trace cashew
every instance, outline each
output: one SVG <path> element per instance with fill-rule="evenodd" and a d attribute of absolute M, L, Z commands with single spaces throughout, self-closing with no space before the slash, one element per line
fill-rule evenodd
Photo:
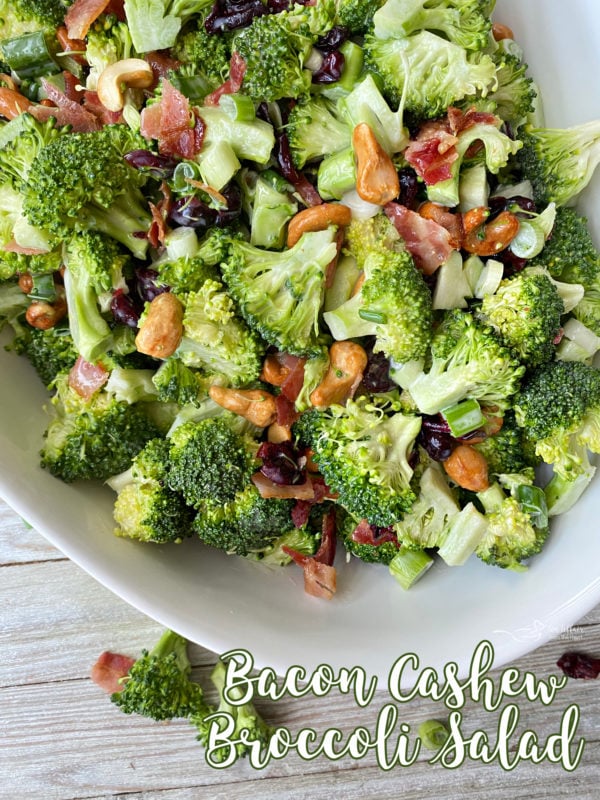
<path fill-rule="evenodd" d="M 290 372 L 289 366 L 285 365 L 276 353 L 271 353 L 265 357 L 260 375 L 260 380 L 275 386 L 282 386 Z"/>
<path fill-rule="evenodd" d="M 288 227 L 287 242 L 287 247 L 291 248 L 297 243 L 305 232 L 314 232 L 327 229 L 331 225 L 344 226 L 349 225 L 351 218 L 351 212 L 349 207 L 338 203 L 324 203 L 301 210 L 291 220 Z"/>
<path fill-rule="evenodd" d="M 509 211 L 503 211 L 490 222 L 485 222 L 490 213 L 489 208 L 483 207 L 476 207 L 462 215 L 464 234 L 462 246 L 468 252 L 481 256 L 491 256 L 496 254 L 507 247 L 517 234 L 519 229 L 519 219 Z"/>
<path fill-rule="evenodd" d="M 31 274 L 27 272 L 20 274 L 18 280 L 18 285 L 21 290 L 24 294 L 28 294 L 32 291 L 34 283 Z"/>
<path fill-rule="evenodd" d="M 47 330 L 55 326 L 65 315 L 67 311 L 66 301 L 60 297 L 52 304 L 42 301 L 34 301 L 28 308 L 25 315 L 26 321 L 33 327 L 40 330 Z"/>
<path fill-rule="evenodd" d="M 7 87 L 0 87 L 0 116 L 4 117 L 9 120 L 12 120 L 28 109 L 32 105 L 31 101 L 15 90 Z"/>
<path fill-rule="evenodd" d="M 97 89 L 98 97 L 103 106 L 110 111 L 117 112 L 123 109 L 125 101 L 123 87 L 138 88 L 149 88 L 154 81 L 154 74 L 149 64 L 142 59 L 129 58 L 117 62 L 106 67 L 98 78 Z"/>
<path fill-rule="evenodd" d="M 214 402 L 226 409 L 243 417 L 258 427 L 265 427 L 271 425 L 277 417 L 275 398 L 267 392 L 262 390 L 248 390 L 227 388 L 216 385 L 212 385 L 209 390 L 209 395 Z"/>
<path fill-rule="evenodd" d="M 372 130 L 367 123 L 361 123 L 353 129 L 352 143 L 357 163 L 357 173 L 356 190 L 359 196 L 365 201 L 382 206 L 398 197 L 400 190 L 398 173 L 390 157 L 379 143 Z"/>
<path fill-rule="evenodd" d="M 274 443 L 280 443 L 284 441 L 290 441 L 292 438 L 290 427 L 286 425 L 282 425 L 274 422 L 269 425 L 267 433 L 267 441 Z"/>
<path fill-rule="evenodd" d="M 325 408 L 335 404 L 344 404 L 354 393 L 360 382 L 368 360 L 366 353 L 360 345 L 350 341 L 341 341 L 333 344 L 329 350 L 330 364 L 328 370 L 320 384 L 313 391 L 310 395 L 310 403 L 317 408 Z"/>
<path fill-rule="evenodd" d="M 137 351 L 157 358 L 164 359 L 172 355 L 180 343 L 183 333 L 183 306 L 177 297 L 168 292 L 157 295 L 150 304 L 145 314 L 140 328 L 135 340 Z"/>
<path fill-rule="evenodd" d="M 449 477 L 462 488 L 475 492 L 483 491 L 489 488 L 488 467 L 485 457 L 471 446 L 462 444 L 455 448 L 449 458 L 443 462 L 444 468 Z"/>
<path fill-rule="evenodd" d="M 511 28 L 503 24 L 495 21 L 492 25 L 492 34 L 495 41 L 500 41 L 504 39 L 514 39 L 514 34 Z"/>

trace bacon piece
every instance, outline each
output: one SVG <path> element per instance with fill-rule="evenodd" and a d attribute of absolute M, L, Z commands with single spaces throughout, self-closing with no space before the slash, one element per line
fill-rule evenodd
<path fill-rule="evenodd" d="M 144 58 L 150 66 L 153 72 L 155 80 L 154 86 L 149 88 L 153 88 L 159 83 L 160 79 L 167 77 L 170 71 L 176 70 L 180 65 L 179 61 L 170 57 L 165 51 L 152 51 L 145 54 Z"/>
<path fill-rule="evenodd" d="M 65 94 L 46 80 L 42 78 L 42 86 L 49 100 L 55 107 L 43 106 L 30 106 L 29 112 L 40 121 L 45 121 L 51 117 L 55 117 L 58 125 L 71 125 L 74 132 L 87 132 L 99 130 L 102 126 L 100 122 L 96 117 L 77 102 L 68 98 Z"/>
<path fill-rule="evenodd" d="M 111 694 L 120 691 L 124 688 L 123 684 L 118 682 L 120 679 L 126 677 L 136 660 L 122 654 L 116 654 L 109 651 L 104 651 L 100 656 L 91 669 L 91 679 L 106 692 Z"/>
<path fill-rule="evenodd" d="M 65 24 L 70 40 L 84 39 L 93 23 L 105 10 L 109 4 L 110 0 L 76 0 L 68 9 L 65 18 Z"/>
<path fill-rule="evenodd" d="M 394 542 L 399 549 L 400 546 L 397 537 L 391 528 L 378 528 L 369 524 L 368 520 L 362 519 L 351 534 L 351 539 L 358 544 L 368 544 L 376 547 L 388 542 Z"/>
<path fill-rule="evenodd" d="M 302 388 L 304 381 L 304 370 L 306 359 L 286 354 L 285 364 L 289 367 L 289 372 L 281 386 L 281 394 L 294 404 Z"/>
<path fill-rule="evenodd" d="M 68 379 L 68 383 L 71 388 L 85 400 L 89 400 L 109 379 L 109 372 L 100 364 L 91 364 L 79 356 L 69 373 Z"/>
<path fill-rule="evenodd" d="M 302 527 L 308 520 L 312 506 L 320 503 L 327 499 L 332 499 L 336 498 L 320 475 L 311 476 L 314 493 L 314 497 L 310 500 L 298 500 L 294 506 L 291 513 L 293 522 L 296 527 Z"/>
<path fill-rule="evenodd" d="M 315 556 L 308 556 L 283 545 L 282 550 L 293 559 L 296 564 L 302 567 L 304 574 L 304 589 L 307 594 L 324 599 L 331 599 L 336 591 L 336 571 L 333 565 L 336 547 L 336 532 L 335 512 L 332 508 L 323 516 L 321 545 Z"/>
<path fill-rule="evenodd" d="M 404 240 L 407 248 L 413 257 L 417 266 L 427 275 L 433 274 L 441 264 L 446 261 L 453 249 L 449 232 L 443 227 L 432 220 L 426 219 L 415 212 L 400 204 L 392 202 L 385 206 L 385 213 L 392 222 L 400 235 Z"/>
<path fill-rule="evenodd" d="M 290 428 L 297 419 L 299 415 L 295 408 L 294 403 L 282 394 L 280 394 L 275 398 L 276 414 L 276 424 Z"/>
<path fill-rule="evenodd" d="M 161 103 L 158 102 L 143 108 L 141 114 L 141 123 L 140 132 L 143 137 L 148 140 L 158 140 L 161 132 L 161 120 L 162 114 Z"/>
<path fill-rule="evenodd" d="M 48 249 L 33 248 L 29 247 L 24 247 L 18 244 L 13 238 L 7 242 L 2 246 L 2 250 L 18 254 L 27 255 L 40 255 L 48 253 Z"/>
<path fill-rule="evenodd" d="M 123 122 L 123 116 L 121 111 L 114 112 L 107 109 L 100 101 L 97 92 L 85 90 L 84 95 L 83 104 L 84 108 L 96 117 L 100 121 L 101 125 L 117 124 Z"/>
<path fill-rule="evenodd" d="M 262 497 L 266 499 L 276 498 L 283 499 L 310 500 L 314 497 L 314 489 L 310 476 L 303 484 L 289 485 L 283 485 L 277 484 L 265 476 L 262 472 L 258 471 L 252 475 L 251 479 Z"/>
<path fill-rule="evenodd" d="M 491 113 L 478 111 L 473 107 L 469 108 L 466 112 L 451 106 L 448 110 L 448 127 L 451 132 L 457 135 L 471 127 L 480 123 L 493 125 L 498 128 L 501 124 L 501 120 L 495 115 Z"/>
<path fill-rule="evenodd" d="M 86 47 L 85 41 L 79 40 L 74 40 L 69 37 L 67 30 L 63 25 L 56 30 L 56 36 L 61 48 L 63 52 L 69 53 L 72 59 L 79 64 L 83 65 L 87 64 L 84 54 Z"/>
<path fill-rule="evenodd" d="M 201 150 L 204 141 L 205 129 L 204 121 L 191 109 L 189 100 L 166 79 L 162 79 L 162 86 L 163 90 L 160 102 L 143 109 L 141 116 L 141 133 L 144 138 L 157 140 L 159 144 L 159 151 L 162 155 L 175 156 L 191 159 Z"/>
<path fill-rule="evenodd" d="M 246 63 L 238 52 L 234 51 L 231 57 L 229 78 L 219 87 L 205 98 L 204 103 L 210 106 L 214 106 L 218 105 L 220 98 L 225 94 L 233 94 L 239 92 L 241 88 L 246 70 Z"/>
<path fill-rule="evenodd" d="M 69 71 L 66 70 L 62 73 L 65 85 L 65 96 L 70 100 L 79 104 L 83 98 L 83 89 L 81 88 L 81 81 Z"/>

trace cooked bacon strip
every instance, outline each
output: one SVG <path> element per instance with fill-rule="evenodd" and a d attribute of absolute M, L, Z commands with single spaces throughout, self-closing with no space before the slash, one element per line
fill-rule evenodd
<path fill-rule="evenodd" d="M 407 248 L 413 257 L 417 266 L 427 275 L 433 274 L 441 264 L 446 261 L 453 249 L 449 232 L 443 227 L 434 221 L 426 219 L 415 212 L 400 204 L 391 202 L 387 204 L 384 209 L 387 216 L 392 221 L 398 232 L 405 242 Z"/>
<path fill-rule="evenodd" d="M 239 92 L 241 88 L 246 70 L 246 63 L 236 50 L 232 55 L 230 62 L 230 71 L 229 78 L 218 88 L 206 97 L 204 101 L 205 105 L 214 106 L 218 105 L 220 98 L 226 94 L 233 94 Z"/>
<path fill-rule="evenodd" d="M 109 4 L 111 0 L 75 0 L 68 10 L 65 17 L 65 25 L 68 33 L 68 37 L 72 40 L 83 40 L 87 34 L 92 24 L 105 10 Z"/>
<path fill-rule="evenodd" d="M 391 528 L 377 528 L 369 524 L 368 520 L 362 519 L 351 534 L 351 539 L 358 544 L 368 544 L 376 547 L 388 542 L 393 542 L 400 547 L 397 537 Z"/>
<path fill-rule="evenodd" d="M 121 111 L 114 112 L 107 109 L 100 101 L 97 92 L 94 92 L 86 90 L 84 93 L 83 105 L 85 109 L 95 116 L 100 122 L 103 125 L 115 124 L 124 122 L 123 116 Z"/>
<path fill-rule="evenodd" d="M 87 132 L 99 130 L 102 126 L 98 118 L 83 107 L 79 102 L 69 99 L 67 95 L 46 80 L 42 79 L 42 86 L 49 100 L 55 107 L 43 106 L 30 106 L 29 112 L 40 121 L 45 121 L 51 117 L 55 117 L 58 125 L 70 125 L 74 132 Z"/>
<path fill-rule="evenodd" d="M 69 37 L 67 30 L 63 25 L 56 30 L 56 37 L 64 53 L 69 53 L 71 58 L 79 64 L 83 65 L 87 64 L 84 54 L 86 47 L 85 41 L 79 40 L 74 40 Z"/>
<path fill-rule="evenodd" d="M 308 556 L 283 545 L 283 551 L 292 558 L 297 565 L 301 566 L 304 572 L 304 589 L 307 594 L 324 599 L 331 599 L 336 591 L 336 571 L 333 565 L 336 547 L 336 532 L 335 512 L 332 508 L 323 516 L 321 545 L 315 556 Z"/>
<path fill-rule="evenodd" d="M 141 123 L 140 132 L 143 137 L 148 140 L 158 140 L 161 132 L 161 120 L 162 114 L 161 103 L 158 102 L 143 108 L 141 114 Z"/>
<path fill-rule="evenodd" d="M 427 185 L 431 185 L 452 178 L 452 165 L 459 157 L 455 147 L 456 138 L 442 131 L 431 138 L 422 141 L 416 140 L 410 143 L 404 153 L 406 160 Z"/>
<path fill-rule="evenodd" d="M 144 58 L 149 64 L 153 72 L 155 80 L 154 86 L 158 85 L 159 81 L 163 78 L 167 77 L 170 71 L 174 71 L 180 66 L 180 62 L 169 56 L 163 51 L 152 51 L 145 54 Z"/>
<path fill-rule="evenodd" d="M 91 679 L 106 692 L 111 694 L 120 691 L 124 688 L 122 683 L 118 683 L 120 679 L 126 677 L 135 662 L 135 659 L 123 655 L 105 651 L 100 656 L 91 669 Z"/>
<path fill-rule="evenodd" d="M 27 255 L 40 255 L 48 253 L 48 249 L 33 248 L 29 247 L 24 247 L 20 245 L 13 239 L 11 239 L 2 246 L 2 250 L 18 254 Z"/>
<path fill-rule="evenodd" d="M 79 356 L 69 373 L 68 380 L 68 385 L 85 400 L 89 400 L 109 379 L 109 372 L 100 364 L 95 365 L 88 362 Z"/>
<path fill-rule="evenodd" d="M 290 428 L 297 419 L 298 419 L 299 415 L 295 408 L 294 403 L 282 394 L 280 394 L 275 398 L 276 414 L 277 412 L 276 424 Z"/>
<path fill-rule="evenodd" d="M 202 149 L 205 133 L 205 123 L 191 108 L 188 99 L 167 80 L 162 78 L 162 96 L 160 101 L 142 110 L 140 131 L 143 138 L 157 140 L 159 144 L 159 152 L 163 155 L 175 156 L 191 159 Z"/>

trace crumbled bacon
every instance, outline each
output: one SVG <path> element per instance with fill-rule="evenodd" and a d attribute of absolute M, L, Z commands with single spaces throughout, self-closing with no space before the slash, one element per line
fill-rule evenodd
<path fill-rule="evenodd" d="M 331 599 L 336 591 L 336 571 L 333 565 L 336 547 L 336 528 L 335 511 L 331 509 L 323 515 L 321 544 L 315 556 L 308 556 L 284 545 L 283 550 L 297 565 L 301 566 L 304 572 L 304 589 L 307 594 L 324 599 Z"/>
<path fill-rule="evenodd" d="M 287 427 L 289 428 L 297 420 L 299 415 L 295 408 L 294 403 L 289 400 L 284 394 L 281 394 L 276 397 L 275 401 L 277 417 L 276 418 L 276 423 L 281 426 Z"/>
<path fill-rule="evenodd" d="M 100 130 L 101 124 L 97 117 L 76 101 L 71 99 L 63 92 L 43 78 L 41 82 L 45 93 L 52 106 L 40 105 L 31 105 L 28 110 L 30 114 L 40 121 L 45 121 L 52 117 L 56 119 L 57 125 L 70 125 L 74 132 L 88 132 Z"/>
<path fill-rule="evenodd" d="M 123 684 L 119 682 L 122 678 L 126 677 L 135 662 L 135 659 L 123 655 L 105 651 L 100 656 L 91 669 L 91 679 L 106 692 L 111 694 L 123 690 Z"/>
<path fill-rule="evenodd" d="M 391 528 L 380 528 L 373 526 L 365 519 L 362 519 L 351 534 L 351 539 L 358 544 L 365 544 L 377 547 L 387 542 L 394 542 L 398 548 L 400 546 L 397 537 Z"/>
<path fill-rule="evenodd" d="M 147 139 L 154 139 L 158 141 L 160 155 L 175 156 L 191 159 L 201 150 L 203 144 L 205 132 L 205 125 L 202 119 L 192 110 L 188 99 L 166 79 L 162 78 L 162 96 L 160 102 L 144 108 L 141 115 L 141 134 Z"/>
<path fill-rule="evenodd" d="M 68 33 L 68 37 L 72 40 L 83 40 L 87 34 L 92 24 L 105 10 L 109 4 L 111 0 L 76 0 L 68 9 L 65 18 L 65 25 Z"/>
<path fill-rule="evenodd" d="M 88 400 L 109 380 L 109 372 L 100 364 L 95 365 L 88 362 L 79 356 L 69 373 L 68 378 L 68 385 L 83 399 Z"/>
<path fill-rule="evenodd" d="M 116 124 L 123 122 L 123 116 L 121 111 L 109 111 L 100 101 L 97 92 L 86 90 L 84 94 L 83 104 L 84 108 L 96 117 L 102 125 Z"/>
<path fill-rule="evenodd" d="M 220 98 L 226 94 L 233 94 L 239 92 L 241 88 L 246 70 L 246 64 L 241 55 L 235 50 L 230 61 L 230 71 L 229 78 L 218 88 L 204 99 L 205 105 L 214 106 L 218 105 Z"/>
<path fill-rule="evenodd" d="M 407 248 L 413 257 L 417 266 L 427 275 L 433 274 L 441 264 L 446 261 L 453 249 L 449 232 L 433 220 L 426 219 L 415 212 L 400 204 L 391 202 L 385 206 L 385 213 L 392 222 L 400 235 L 404 240 Z"/>

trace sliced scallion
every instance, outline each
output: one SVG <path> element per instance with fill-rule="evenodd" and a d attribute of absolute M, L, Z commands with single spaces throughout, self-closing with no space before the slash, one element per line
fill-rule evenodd
<path fill-rule="evenodd" d="M 451 432 L 454 437 L 461 437 L 481 427 L 485 422 L 485 418 L 476 399 L 470 398 L 454 405 L 442 410 L 441 414 L 447 422 Z"/>
<path fill-rule="evenodd" d="M 389 569 L 390 573 L 397 581 L 403 589 L 408 590 L 416 581 L 420 579 L 433 564 L 433 558 L 422 550 L 403 550 L 399 551 L 389 564 Z"/>

